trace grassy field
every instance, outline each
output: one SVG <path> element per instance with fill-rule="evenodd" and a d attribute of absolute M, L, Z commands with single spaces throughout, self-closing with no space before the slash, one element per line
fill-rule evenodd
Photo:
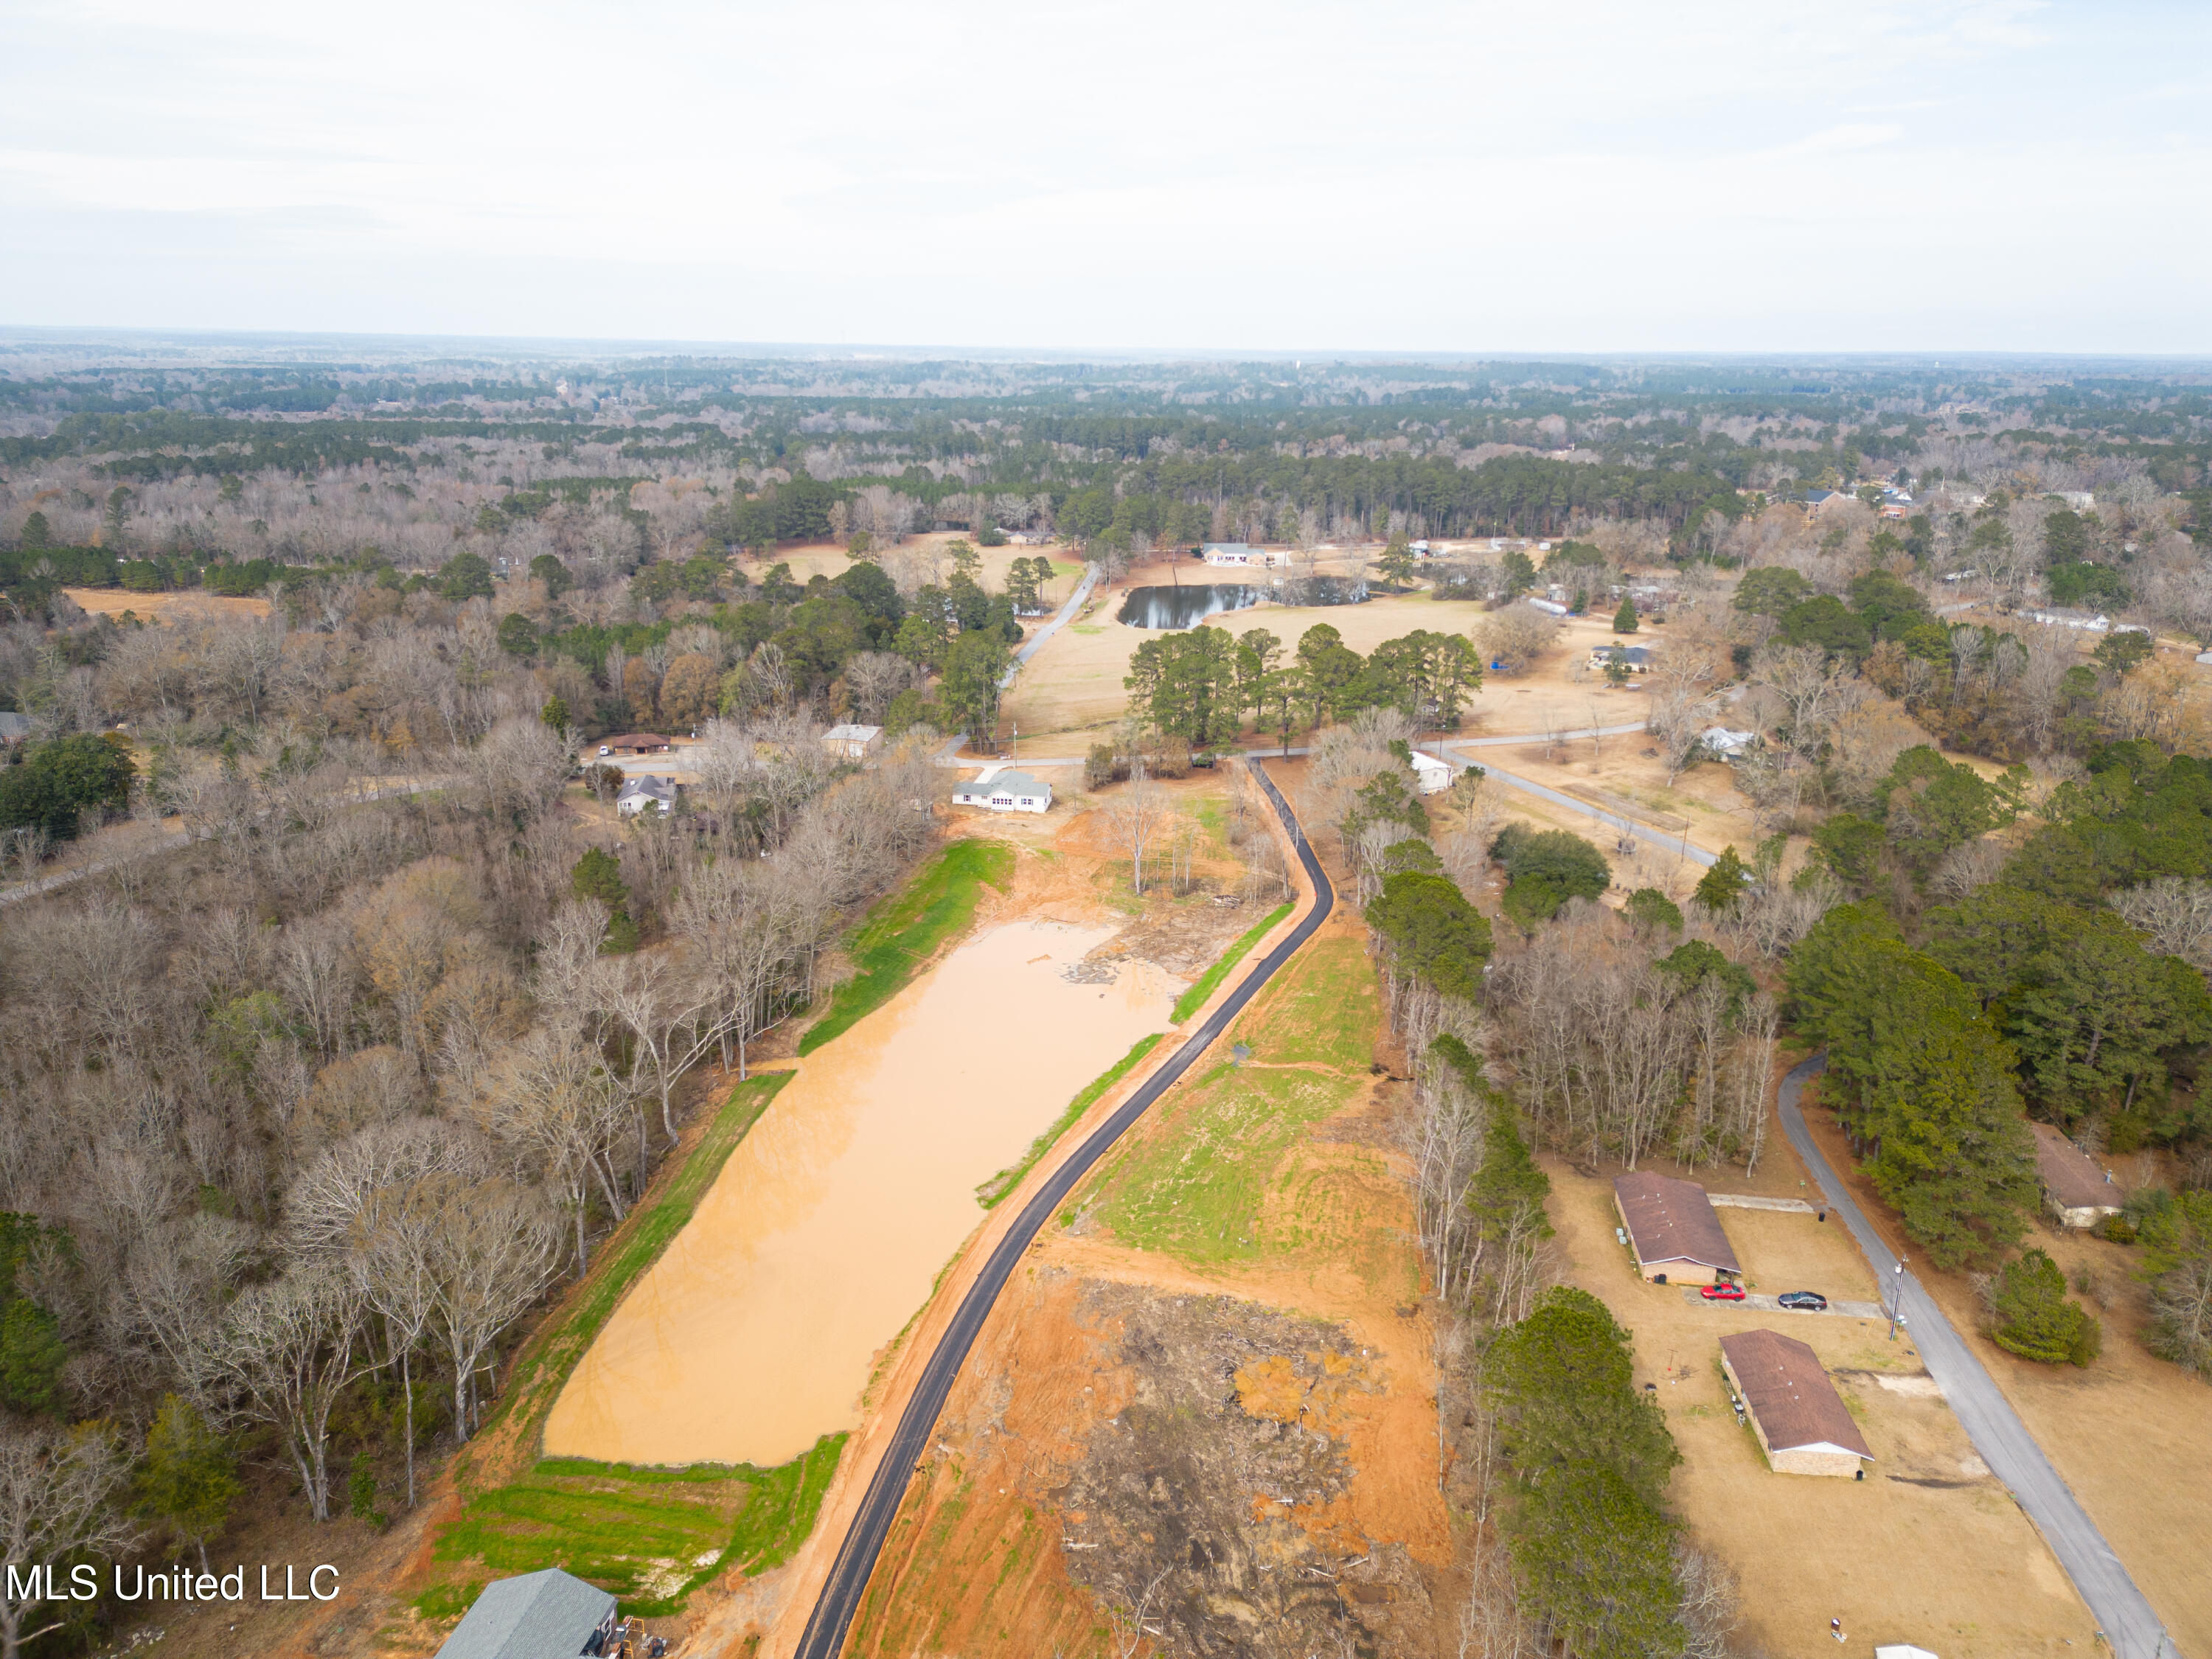
<path fill-rule="evenodd" d="M 1013 852 L 1003 843 L 971 837 L 953 842 L 900 890 L 880 902 L 856 931 L 848 948 L 860 972 L 837 988 L 823 1016 L 804 1034 L 797 1049 L 800 1055 L 810 1054 L 890 1000 L 945 942 L 971 925 L 985 884 L 1005 891 L 1012 879 Z"/>
<path fill-rule="evenodd" d="M 976 1188 L 977 1199 L 986 1209 L 992 1208 L 1021 1183 L 1030 1171 L 1091 1105 L 1157 1046 L 1163 1034 L 1154 1033 L 1139 1039 L 1120 1061 L 1079 1092 L 1056 1121 L 1034 1140 L 1022 1159 Z"/>
<path fill-rule="evenodd" d="M 1287 973 L 1262 992 L 1238 1024 L 1236 1039 L 1249 1044 L 1255 1060 L 1272 1066 L 1317 1065 L 1349 1073 L 1364 1071 L 1371 1061 L 1374 1039 L 1382 1028 L 1380 992 L 1372 965 L 1360 939 L 1340 935 L 1316 939 Z"/>
<path fill-rule="evenodd" d="M 1170 1017 L 1179 1025 L 1200 1008 L 1257 942 L 1294 908 L 1286 902 L 1273 910 L 1231 945 L 1219 959 L 1177 1000 Z"/>
<path fill-rule="evenodd" d="M 441 1566 L 462 1571 L 416 1598 L 425 1616 L 450 1616 L 464 1610 L 487 1579 L 559 1566 L 617 1595 L 625 1613 L 648 1617 L 674 1613 L 696 1586 L 732 1566 L 751 1575 L 782 1564 L 810 1532 L 847 1437 L 827 1436 L 803 1456 L 775 1470 L 706 1466 L 672 1470 L 597 1463 L 578 1459 L 543 1459 L 520 1479 L 471 1499 L 461 1519 L 441 1531 L 433 1552 Z"/>

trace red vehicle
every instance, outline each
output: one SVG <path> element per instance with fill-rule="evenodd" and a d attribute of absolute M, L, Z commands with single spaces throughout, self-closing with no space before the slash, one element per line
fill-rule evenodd
<path fill-rule="evenodd" d="M 1700 1294 L 1704 1299 L 1733 1301 L 1744 1299 L 1746 1292 L 1740 1285 L 1723 1282 L 1701 1286 Z"/>

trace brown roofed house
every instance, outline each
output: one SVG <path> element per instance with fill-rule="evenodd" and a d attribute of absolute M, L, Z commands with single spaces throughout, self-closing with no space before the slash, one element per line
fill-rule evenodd
<path fill-rule="evenodd" d="M 1874 1454 L 1809 1345 L 1775 1332 L 1759 1329 L 1723 1336 L 1720 1341 L 1725 1373 L 1745 1402 L 1757 1436 L 1775 1472 L 1851 1477 Z"/>
<path fill-rule="evenodd" d="M 2123 1195 L 2100 1167 L 2053 1125 L 2033 1121 L 2027 1126 L 2034 1135 L 2039 1180 L 2049 1207 L 2065 1227 L 2087 1229 L 2106 1217 L 2119 1212 Z"/>
<path fill-rule="evenodd" d="M 1657 1283 L 1710 1284 L 1741 1276 L 1741 1265 L 1702 1187 L 1644 1171 L 1619 1176 L 1613 1182 L 1617 1209 L 1644 1277 Z"/>
<path fill-rule="evenodd" d="M 671 751 L 672 744 L 667 738 L 652 733 L 631 733 L 610 737 L 605 740 L 604 749 L 616 755 L 636 755 L 665 753 Z"/>

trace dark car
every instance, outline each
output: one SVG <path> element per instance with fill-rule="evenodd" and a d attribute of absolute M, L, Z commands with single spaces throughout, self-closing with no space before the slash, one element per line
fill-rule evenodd
<path fill-rule="evenodd" d="M 1704 1299 L 1732 1301 L 1744 1299 L 1745 1292 L 1741 1285 L 1728 1283 L 1717 1283 L 1700 1287 L 1700 1295 Z"/>
<path fill-rule="evenodd" d="M 1780 1308 L 1816 1311 L 1825 1310 L 1828 1305 L 1826 1298 L 1819 1293 L 1808 1291 L 1797 1291 L 1783 1293 L 1776 1298 Z"/>

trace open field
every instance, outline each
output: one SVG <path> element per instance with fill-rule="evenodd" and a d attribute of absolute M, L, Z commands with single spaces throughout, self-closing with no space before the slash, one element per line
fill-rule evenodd
<path fill-rule="evenodd" d="M 88 613 L 120 617 L 127 612 L 141 620 L 161 621 L 180 614 L 268 616 L 273 607 L 266 598 L 221 596 L 198 590 L 146 593 L 125 589 L 69 587 L 61 590 Z"/>
<path fill-rule="evenodd" d="M 1893 1248 L 1912 1258 L 1911 1269 L 2003 1393 L 2149 1601 L 2184 1655 L 2212 1654 L 2212 1576 L 2203 1571 L 2212 1537 L 2212 1389 L 2148 1354 L 2139 1339 L 2148 1312 L 2148 1287 L 2134 1278 L 2140 1251 L 2038 1224 L 2023 1243 L 2046 1249 L 2074 1279 L 2078 1272 L 2089 1275 L 2095 1294 L 2082 1298 L 2104 1322 L 2104 1352 L 2089 1368 L 2045 1367 L 2008 1354 L 1981 1334 L 1979 1300 L 1965 1275 L 1929 1268 L 1904 1237 L 1891 1212 L 1857 1171 L 1831 1113 L 1819 1108 L 1808 1089 L 1806 1118 L 1826 1156 Z"/>
<path fill-rule="evenodd" d="M 1559 1247 L 1573 1282 L 1599 1296 L 1634 1334 L 1638 1382 L 1651 1381 L 1685 1459 L 1668 1487 L 1668 1502 L 1696 1538 L 1742 1575 L 1747 1636 L 1773 1654 L 1811 1653 L 1838 1616 L 1852 1644 L 1913 1643 L 1954 1659 L 2090 1651 L 2094 1623 L 2034 1528 L 1975 1455 L 1964 1430 L 1925 1376 L 1908 1335 L 1892 1344 L 1881 1321 L 1761 1312 L 1686 1299 L 1681 1288 L 1644 1284 L 1615 1237 L 1609 1170 L 1590 1176 L 1547 1157 Z M 1717 1360 L 1722 1334 L 1771 1328 L 1814 1346 L 1876 1455 L 1864 1481 L 1771 1474 L 1752 1431 L 1735 1424 Z M 1844 1228 L 1802 1214 L 1728 1208 L 1717 1213 L 1757 1290 L 1819 1289 L 1834 1299 L 1874 1300 L 1877 1287 Z M 1785 1146 L 1768 1158 L 1768 1187 L 1788 1187 L 1794 1164 Z M 1724 1170 L 1698 1176 L 1719 1191 L 1748 1190 Z"/>
<path fill-rule="evenodd" d="M 967 532 L 922 532 L 872 555 L 868 562 L 878 564 L 896 578 L 910 573 L 925 581 L 940 581 L 952 571 L 947 545 L 963 538 L 974 545 L 974 537 Z M 975 547 L 980 562 L 979 580 L 988 591 L 1000 590 L 1013 559 L 1046 556 L 1054 562 L 1057 580 L 1052 592 L 1056 601 L 1064 599 L 1081 574 L 1084 565 L 1079 555 L 1066 546 L 1034 547 L 1010 545 L 995 548 Z M 744 561 L 747 576 L 756 580 L 777 563 L 788 565 L 793 579 L 803 585 L 817 574 L 834 579 L 855 562 L 841 544 L 813 544 L 778 548 L 761 556 Z"/>

